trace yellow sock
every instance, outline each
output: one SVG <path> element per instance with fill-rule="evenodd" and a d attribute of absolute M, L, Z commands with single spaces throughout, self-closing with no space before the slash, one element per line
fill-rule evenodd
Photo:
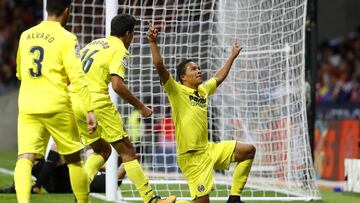
<path fill-rule="evenodd" d="M 83 163 L 81 160 L 80 162 L 68 164 L 70 179 L 71 184 L 73 191 L 78 203 L 88 203 L 89 201 L 89 190 L 90 192 L 89 185 L 90 185 L 88 176 L 84 168 L 83 167 Z"/>
<path fill-rule="evenodd" d="M 22 159 L 17 160 L 14 173 L 14 177 L 16 192 L 18 203 L 30 203 L 31 186 L 32 188 L 31 172 L 33 164 L 30 160 L 25 158 L 20 158 Z"/>
<path fill-rule="evenodd" d="M 98 172 L 102 165 L 103 166 L 105 162 L 105 161 L 103 157 L 100 154 L 94 153 L 86 160 L 85 166 L 85 170 L 87 173 L 91 183 L 95 176 Z"/>
<path fill-rule="evenodd" d="M 250 159 L 246 160 L 237 164 L 234 170 L 233 179 L 231 188 L 230 195 L 239 196 L 241 196 L 241 193 L 247 181 L 248 177 L 253 161 L 253 159 Z"/>
<path fill-rule="evenodd" d="M 150 186 L 148 182 L 148 178 L 145 176 L 143 171 L 138 161 L 137 160 L 134 160 L 124 163 L 124 167 L 127 175 L 136 187 L 140 195 L 143 199 L 145 203 L 147 203 L 155 196 L 151 186 Z"/>

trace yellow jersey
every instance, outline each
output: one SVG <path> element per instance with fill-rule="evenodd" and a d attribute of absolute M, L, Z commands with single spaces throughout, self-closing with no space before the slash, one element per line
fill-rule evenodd
<path fill-rule="evenodd" d="M 21 83 L 19 94 L 19 112 L 31 114 L 53 113 L 71 110 L 71 103 L 68 89 L 68 85 L 72 83 L 75 92 L 78 93 L 83 102 L 84 108 L 88 111 L 92 110 L 87 84 L 83 73 L 81 69 L 81 63 L 79 57 L 79 47 L 77 41 L 76 36 L 64 29 L 59 22 L 51 21 L 44 21 L 39 24 L 23 32 L 20 37 L 17 55 L 17 76 Z"/>
<path fill-rule="evenodd" d="M 208 144 L 208 120 L 207 116 L 208 104 L 208 97 L 216 92 L 216 80 L 212 78 L 200 85 L 197 90 L 185 86 L 175 81 L 171 75 L 169 75 L 169 80 L 163 85 L 164 89 L 167 93 L 172 109 L 172 116 L 174 121 L 177 146 L 177 154 L 180 155 L 190 151 L 198 151 L 205 150 Z"/>
<path fill-rule="evenodd" d="M 86 76 L 88 82 L 89 88 L 91 93 L 103 94 L 104 96 L 108 96 L 108 85 L 111 81 L 111 75 L 115 74 L 119 76 L 124 79 L 125 75 L 125 71 L 129 63 L 129 53 L 121 39 L 113 36 L 108 36 L 105 38 L 97 39 L 91 42 L 84 47 L 81 51 L 81 58 L 83 70 Z"/>

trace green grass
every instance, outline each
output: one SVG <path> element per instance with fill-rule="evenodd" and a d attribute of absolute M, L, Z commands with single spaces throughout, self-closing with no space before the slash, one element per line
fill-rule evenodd
<path fill-rule="evenodd" d="M 318 201 L 316 202 L 333 203 L 360 203 L 360 194 L 350 193 L 336 193 L 330 190 L 320 190 L 321 196 L 322 194 L 323 201 Z M 31 197 L 31 201 L 37 203 L 50 203 L 54 202 L 59 203 L 66 202 L 66 203 L 74 201 L 74 196 L 71 194 L 49 194 L 45 192 L 40 193 L 42 194 L 32 195 Z M 9 170 L 13 170 L 15 165 L 16 157 L 16 153 L 12 152 L 0 152 L 0 168 L 4 168 Z M 16 203 L 16 198 L 15 194 L 0 194 L 0 203 Z M 3 174 L 0 173 L 0 187 L 3 187 L 9 185 L 13 182 L 13 177 L 9 175 Z M 174 191 L 174 195 L 178 195 L 181 193 L 178 191 L 183 191 L 182 195 L 190 196 L 187 191 L 187 186 L 184 185 L 180 186 L 176 186 L 170 190 Z M 167 193 L 168 189 L 166 185 L 157 185 L 153 188 L 161 195 Z M 91 203 L 100 203 L 107 202 L 95 198 L 91 197 Z M 128 185 L 122 185 L 121 187 L 124 191 L 135 188 Z M 133 196 L 132 192 L 123 193 L 123 196 Z M 265 201 L 250 201 L 253 203 L 262 203 Z M 275 193 L 268 192 L 266 195 L 271 196 L 275 194 Z M 298 201 L 292 201 L 292 203 L 302 203 L 304 202 Z M 278 201 L 267 201 L 265 202 L 278 203 Z M 262 190 L 259 195 L 263 196 Z M 137 192 L 133 190 L 134 194 L 138 194 Z M 214 202 L 215 203 L 221 203 L 219 202 Z M 246 196 L 246 194 L 243 195 Z"/>
<path fill-rule="evenodd" d="M 51 194 L 44 192 L 40 194 L 32 195 L 31 198 L 31 202 L 38 203 L 54 203 L 52 202 L 61 203 L 69 203 L 74 202 L 74 196 L 71 194 Z M 8 169 L 9 170 L 13 170 L 15 166 L 16 158 L 16 153 L 14 152 L 0 152 L 0 168 Z M 0 194 L 0 203 L 17 203 L 16 196 L 15 194 Z M 13 181 L 13 177 L 9 175 L 0 173 L 0 188 L 10 185 Z M 91 203 L 104 203 L 108 201 L 104 201 L 91 197 Z"/>
<path fill-rule="evenodd" d="M 0 167 L 3 168 L 10 170 L 13 170 L 15 166 L 16 158 L 17 156 L 15 152 L 0 152 Z"/>

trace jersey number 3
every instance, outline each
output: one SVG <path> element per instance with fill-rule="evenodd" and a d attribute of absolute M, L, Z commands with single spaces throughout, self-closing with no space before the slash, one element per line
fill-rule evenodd
<path fill-rule="evenodd" d="M 35 72 L 33 67 L 29 69 L 30 75 L 33 77 L 40 77 L 41 75 L 42 66 L 42 62 L 44 57 L 44 49 L 42 47 L 38 46 L 33 46 L 35 47 L 31 47 L 30 52 L 31 54 L 35 54 L 37 51 L 37 57 L 34 57 L 33 60 L 34 65 L 36 65 L 36 70 Z"/>

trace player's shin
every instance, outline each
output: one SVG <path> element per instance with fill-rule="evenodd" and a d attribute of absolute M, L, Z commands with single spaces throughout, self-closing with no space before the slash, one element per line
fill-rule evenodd
<path fill-rule="evenodd" d="M 27 203 L 30 201 L 31 185 L 32 185 L 31 178 L 31 170 L 33 165 L 31 161 L 30 160 L 25 158 L 22 158 L 17 160 L 14 174 L 14 178 L 16 191 L 17 199 L 19 203 Z"/>
<path fill-rule="evenodd" d="M 237 164 L 234 170 L 233 179 L 230 194 L 230 196 L 241 196 L 241 193 L 247 181 L 250 171 L 253 161 L 253 159 L 248 159 Z"/>
<path fill-rule="evenodd" d="M 95 176 L 98 172 L 101 167 L 105 164 L 105 160 L 100 154 L 94 153 L 89 157 L 85 163 L 85 169 L 88 175 L 90 182 L 91 183 Z"/>
<path fill-rule="evenodd" d="M 140 196 L 143 198 L 145 203 L 148 203 L 155 195 L 148 181 L 148 179 L 145 175 L 138 161 L 137 160 L 133 160 L 124 163 L 124 167 L 127 175 L 136 187 L 139 192 Z"/>
<path fill-rule="evenodd" d="M 90 192 L 89 185 L 89 179 L 87 174 L 85 170 L 82 165 L 84 165 L 82 161 L 74 163 L 69 163 L 68 166 L 69 170 L 70 180 L 73 191 L 78 203 L 88 203 L 89 201 L 89 190 Z"/>

